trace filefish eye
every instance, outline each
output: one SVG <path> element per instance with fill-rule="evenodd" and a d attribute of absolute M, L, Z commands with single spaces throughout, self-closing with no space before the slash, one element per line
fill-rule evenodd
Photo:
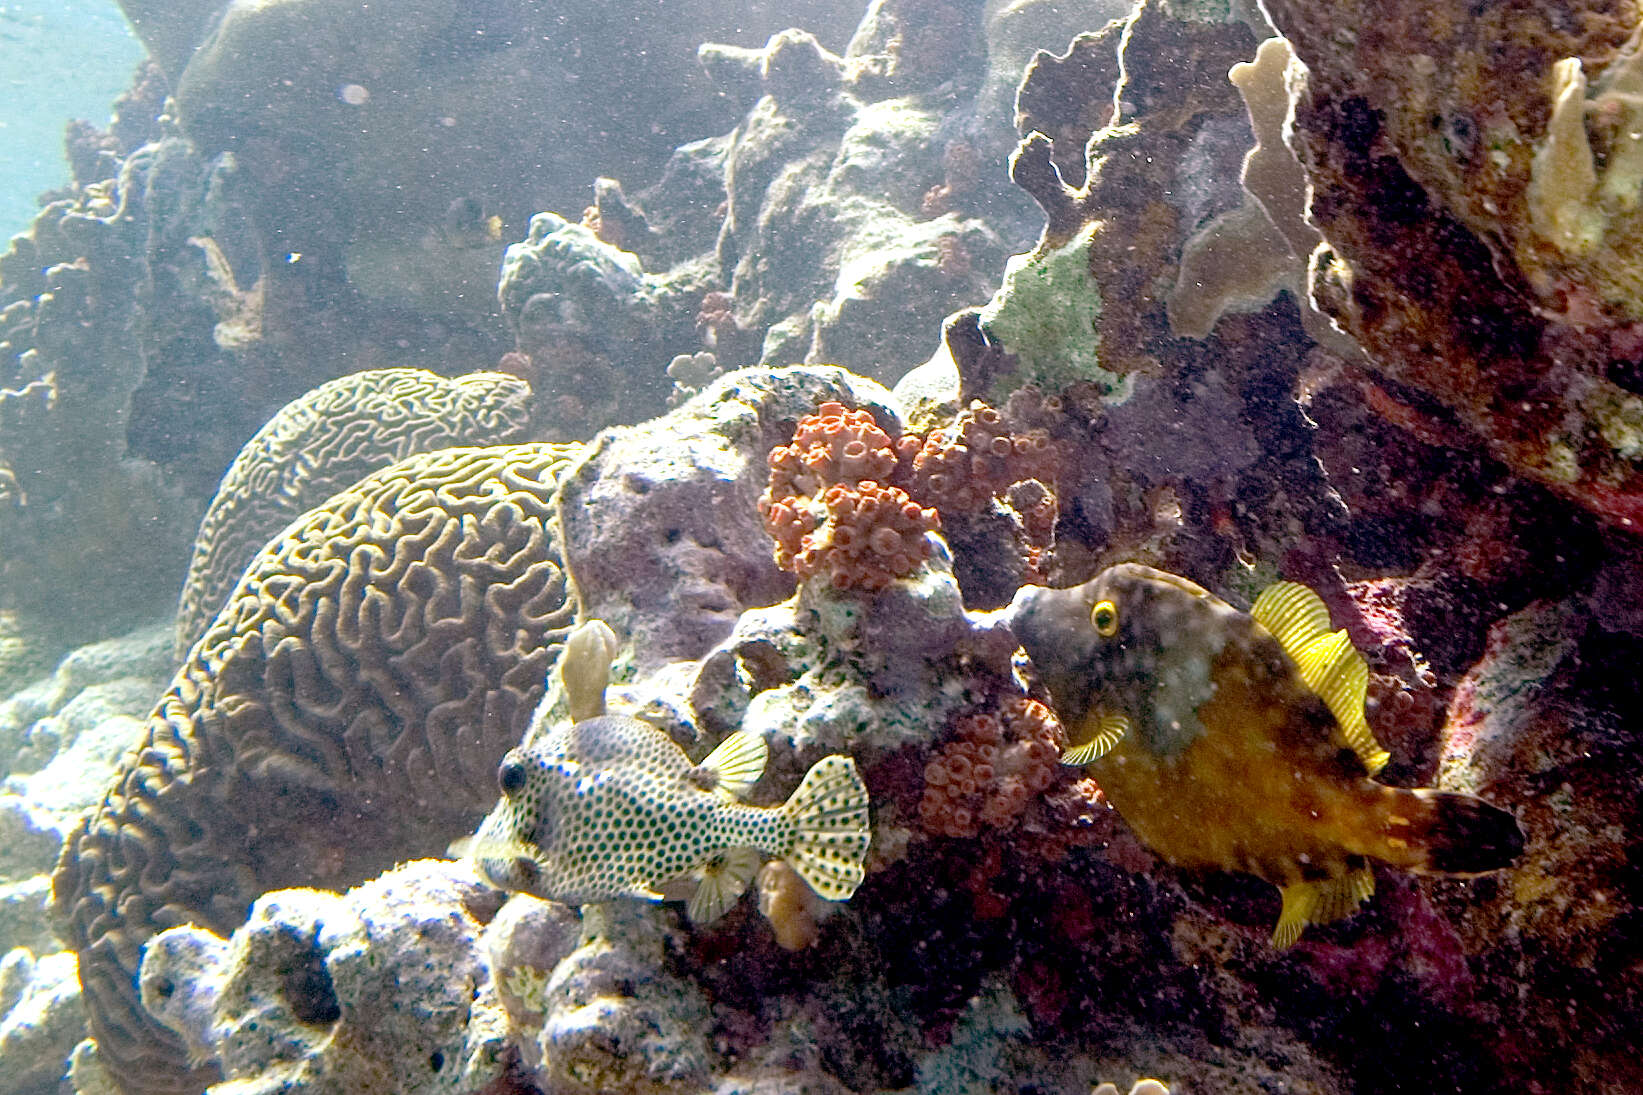
<path fill-rule="evenodd" d="M 1091 621 L 1098 633 L 1103 637 L 1113 637 L 1118 631 L 1119 616 L 1117 607 L 1112 600 L 1103 600 L 1095 605 L 1091 613 Z"/>
<path fill-rule="evenodd" d="M 506 796 L 512 797 L 524 789 L 527 782 L 527 774 L 524 764 L 512 755 L 504 756 L 498 770 L 498 784 L 502 793 Z"/>

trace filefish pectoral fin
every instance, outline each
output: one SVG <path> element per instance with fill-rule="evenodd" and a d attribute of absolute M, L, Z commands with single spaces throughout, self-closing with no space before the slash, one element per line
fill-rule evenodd
<path fill-rule="evenodd" d="M 1087 741 L 1063 751 L 1059 763 L 1070 766 L 1083 766 L 1101 758 L 1120 742 L 1130 727 L 1128 719 L 1121 713 L 1103 713 L 1097 710 L 1080 725 L 1080 729 L 1094 729 Z"/>
<path fill-rule="evenodd" d="M 1349 870 L 1339 878 L 1316 881 L 1301 881 L 1281 887 L 1282 909 L 1271 939 L 1272 946 L 1283 950 L 1296 942 L 1308 924 L 1325 923 L 1348 916 L 1374 893 L 1375 884 L 1372 870 L 1366 866 Z"/>
<path fill-rule="evenodd" d="M 760 855 L 754 848 L 743 847 L 724 850 L 697 872 L 700 876 L 700 882 L 687 905 L 687 913 L 694 924 L 707 924 L 717 919 L 732 907 L 746 890 L 759 869 Z"/>
<path fill-rule="evenodd" d="M 742 799 L 762 775 L 768 758 L 768 745 L 761 735 L 739 730 L 733 733 L 723 741 L 697 766 L 698 770 L 711 774 L 714 779 L 713 789 L 730 798 Z"/>
<path fill-rule="evenodd" d="M 1298 668 L 1304 684 L 1326 704 L 1336 719 L 1341 735 L 1341 744 L 1353 749 L 1372 776 L 1385 767 L 1390 756 L 1373 735 L 1364 714 L 1368 680 L 1368 666 L 1344 629 L 1331 632 L 1327 607 L 1314 591 L 1299 583 L 1279 582 L 1260 593 L 1250 614 L 1275 637 Z"/>

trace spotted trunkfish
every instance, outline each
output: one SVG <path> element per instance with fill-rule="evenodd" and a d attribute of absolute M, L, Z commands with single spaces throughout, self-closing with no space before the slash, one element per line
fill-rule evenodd
<path fill-rule="evenodd" d="M 662 729 L 634 717 L 604 714 L 552 729 L 505 756 L 497 771 L 502 798 L 464 849 L 480 876 L 499 888 L 575 905 L 619 898 L 667 899 L 664 888 L 695 882 L 687 911 L 694 922 L 706 923 L 723 914 L 747 888 L 760 864 L 760 852 L 785 860 L 823 898 L 840 902 L 852 896 L 864 876 L 863 862 L 870 842 L 868 793 L 851 758 L 831 755 L 815 763 L 785 804 L 768 808 L 740 801 L 764 771 L 768 748 L 763 738 L 741 730 L 729 736 L 698 765 Z"/>

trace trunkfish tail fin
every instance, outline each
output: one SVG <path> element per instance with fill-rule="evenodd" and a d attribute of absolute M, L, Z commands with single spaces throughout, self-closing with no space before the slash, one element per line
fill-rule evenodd
<path fill-rule="evenodd" d="M 869 795 L 852 758 L 831 755 L 814 764 L 784 808 L 795 826 L 792 848 L 784 858 L 818 895 L 834 902 L 850 898 L 864 877 L 864 863 L 870 840 Z"/>

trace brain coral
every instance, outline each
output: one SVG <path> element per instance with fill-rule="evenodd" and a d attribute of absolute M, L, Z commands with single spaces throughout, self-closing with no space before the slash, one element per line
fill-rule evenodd
<path fill-rule="evenodd" d="M 201 524 L 179 605 L 176 626 L 176 653 L 180 661 L 222 605 L 245 566 L 259 548 L 301 513 L 370 473 L 419 452 L 454 446 L 510 443 L 523 440 L 530 413 L 530 388 L 526 381 L 500 373 L 481 372 L 450 379 L 420 368 L 373 369 L 327 382 L 285 406 L 245 444 L 223 478 Z"/>
<path fill-rule="evenodd" d="M 298 884 L 339 888 L 419 852 L 438 851 L 492 805 L 496 761 L 520 738 L 542 693 L 546 670 L 576 611 L 562 565 L 554 507 L 558 482 L 580 447 L 524 444 L 442 450 L 409 458 L 330 498 L 262 550 L 177 674 L 103 802 L 67 839 L 53 882 L 53 909 L 61 936 L 78 952 L 89 1024 L 111 1071 L 128 1092 L 200 1091 L 212 1077 L 186 1071 L 184 1046 L 142 1010 L 133 981 L 143 944 L 156 931 L 189 921 L 225 935 L 243 921 L 249 901 L 266 890 Z"/>

